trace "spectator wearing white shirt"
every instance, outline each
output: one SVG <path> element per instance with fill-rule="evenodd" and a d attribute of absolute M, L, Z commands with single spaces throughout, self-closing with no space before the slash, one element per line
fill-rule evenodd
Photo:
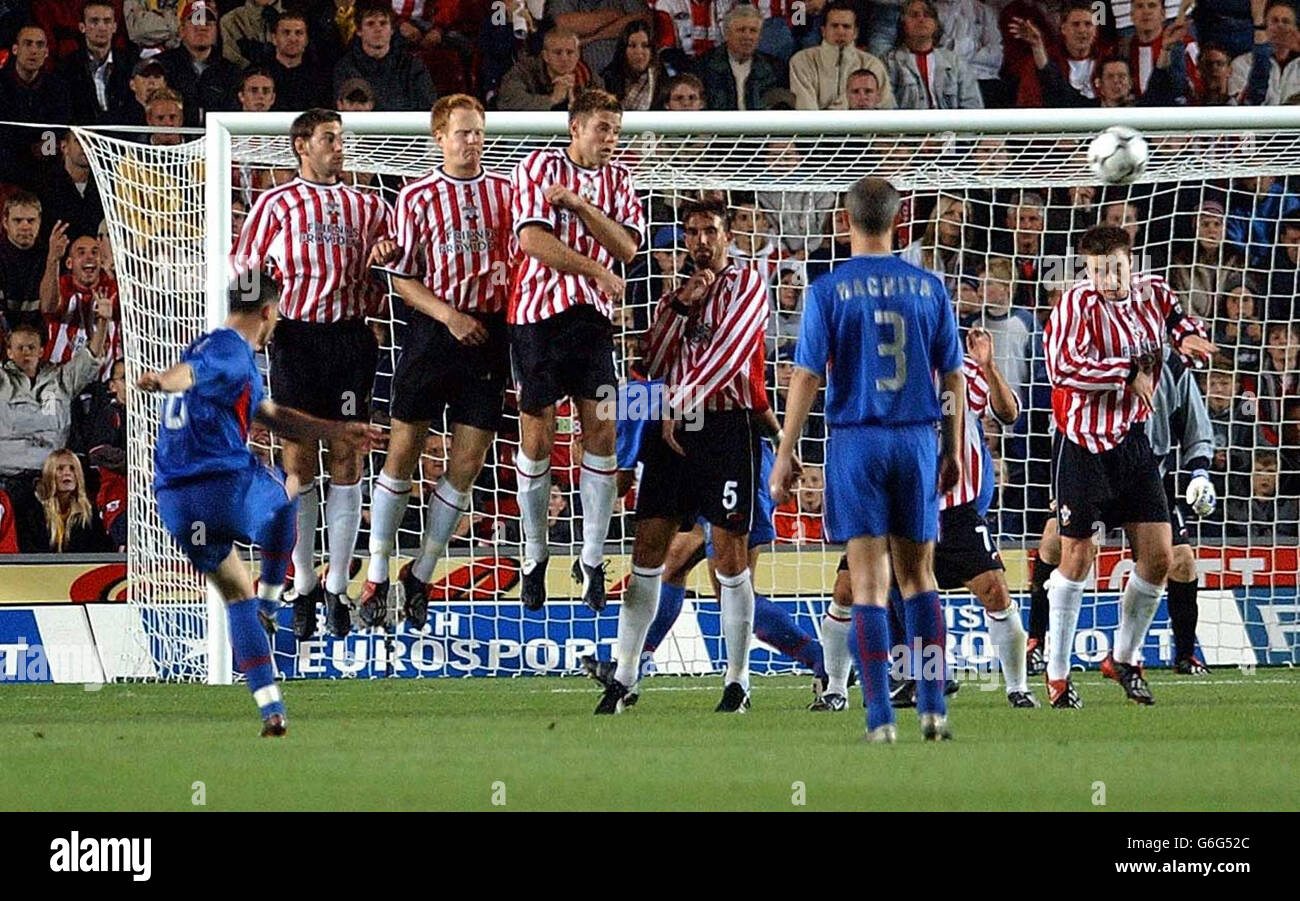
<path fill-rule="evenodd" d="M 996 98 L 1000 105 L 1009 105 L 1005 83 L 999 78 L 1003 62 L 1002 36 L 998 24 L 998 15 L 985 0 L 934 0 L 943 28 L 943 37 L 937 44 L 941 49 L 951 51 L 959 60 L 964 60 L 978 82 L 985 105 L 993 105 L 989 101 Z"/>
<path fill-rule="evenodd" d="M 1279 105 L 1292 95 L 1300 91 L 1300 33 L 1297 29 L 1296 9 L 1286 0 L 1252 0 L 1252 12 L 1255 24 L 1255 46 L 1251 52 L 1241 54 L 1233 60 L 1229 81 L 1229 93 L 1239 98 L 1239 102 L 1249 104 Z M 1256 86 L 1263 83 L 1262 71 L 1267 70 L 1267 86 L 1261 97 Z"/>
<path fill-rule="evenodd" d="M 850 75 L 864 69 L 876 75 L 880 97 L 878 108 L 889 109 L 895 106 L 887 69 L 880 59 L 854 45 L 859 32 L 855 9 L 846 2 L 839 0 L 826 8 L 821 33 L 821 44 L 796 52 L 790 60 L 790 84 L 796 100 L 796 108 L 808 110 L 848 109 L 847 84 Z"/>

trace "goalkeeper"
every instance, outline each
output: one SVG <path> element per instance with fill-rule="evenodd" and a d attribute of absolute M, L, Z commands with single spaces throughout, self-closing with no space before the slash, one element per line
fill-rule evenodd
<path fill-rule="evenodd" d="M 1213 432 L 1203 396 L 1195 379 L 1178 354 L 1167 347 L 1163 372 L 1152 398 L 1153 413 L 1147 425 L 1150 443 L 1165 480 L 1174 551 L 1168 577 L 1168 609 L 1174 636 L 1174 670 L 1181 675 L 1205 675 L 1210 671 L 1195 654 L 1196 628 L 1198 618 L 1196 557 L 1190 542 L 1187 524 L 1189 511 L 1202 518 L 1212 514 L 1218 498 L 1206 471 L 1214 453 Z M 1047 580 L 1059 563 L 1061 550 L 1055 517 L 1048 519 L 1032 570 L 1030 632 L 1027 655 L 1029 675 L 1038 675 L 1045 669 L 1044 642 L 1048 621 Z M 1175 439 L 1184 469 L 1192 474 L 1185 493 L 1185 503 L 1176 496 L 1176 475 L 1166 470 L 1173 458 Z"/>

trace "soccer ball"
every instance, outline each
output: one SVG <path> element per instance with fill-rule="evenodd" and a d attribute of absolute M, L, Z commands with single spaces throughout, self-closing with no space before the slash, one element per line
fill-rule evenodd
<path fill-rule="evenodd" d="M 1146 140 L 1137 130 L 1123 126 L 1112 126 L 1099 134 L 1092 140 L 1087 154 L 1090 167 L 1102 181 L 1112 184 L 1129 182 L 1141 175 L 1147 164 L 1149 152 Z"/>

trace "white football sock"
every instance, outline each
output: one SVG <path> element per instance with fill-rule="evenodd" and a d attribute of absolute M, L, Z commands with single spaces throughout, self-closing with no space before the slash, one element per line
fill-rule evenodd
<path fill-rule="evenodd" d="M 824 659 L 824 666 L 828 679 L 826 692 L 840 695 L 847 698 L 848 694 L 847 684 L 852 666 L 852 659 L 848 644 L 852 623 L 852 609 L 831 602 L 821 622 L 821 637 Z"/>
<path fill-rule="evenodd" d="M 1049 605 L 1049 624 L 1047 650 L 1047 675 L 1049 680 L 1060 681 L 1069 677 L 1071 656 L 1086 582 L 1066 579 L 1058 568 L 1050 577 L 1047 586 Z"/>
<path fill-rule="evenodd" d="M 731 577 L 718 574 L 722 627 L 726 647 L 727 665 L 724 684 L 739 682 L 747 693 L 750 687 L 749 672 L 749 655 L 754 619 L 755 599 L 749 568 Z"/>
<path fill-rule="evenodd" d="M 316 537 L 319 521 L 319 495 L 315 482 L 300 489 L 296 516 L 297 534 L 291 557 L 294 568 L 294 589 L 300 596 L 312 592 L 318 583 L 315 568 Z"/>
<path fill-rule="evenodd" d="M 395 479 L 382 471 L 375 482 L 372 500 L 369 546 L 369 560 L 367 578 L 370 582 L 381 583 L 390 578 L 390 560 L 394 550 L 397 530 L 406 510 L 410 495 L 411 481 Z"/>
<path fill-rule="evenodd" d="M 1140 664 L 1143 644 L 1164 590 L 1164 586 L 1158 586 L 1144 580 L 1135 571 L 1130 574 L 1121 602 L 1121 613 L 1114 651 L 1114 657 L 1117 661 L 1130 664 Z"/>
<path fill-rule="evenodd" d="M 1013 601 L 1006 610 L 995 612 L 986 611 L 990 639 L 996 650 L 1005 681 L 1007 693 L 1027 691 L 1026 674 L 1026 646 L 1027 638 L 1017 604 Z"/>
<path fill-rule="evenodd" d="M 616 654 L 617 665 L 614 678 L 625 687 L 630 688 L 637 683 L 639 675 L 639 665 L 647 633 L 656 615 L 663 567 L 645 568 L 633 565 L 631 577 L 624 592 L 618 616 Z"/>
<path fill-rule="evenodd" d="M 468 493 L 459 492 L 449 483 L 444 475 L 435 486 L 431 499 L 420 555 L 413 564 L 412 573 L 420 582 L 428 582 L 466 508 Z"/>
<path fill-rule="evenodd" d="M 583 510 L 583 543 L 581 555 L 583 563 L 590 567 L 599 566 L 603 559 L 604 545 L 609 529 L 616 489 L 617 458 L 613 456 L 598 456 L 585 451 L 581 461 L 580 494 Z"/>
<path fill-rule="evenodd" d="M 335 594 L 347 594 L 351 563 L 361 522 L 362 504 L 362 487 L 360 481 L 349 485 L 339 485 L 331 480 L 327 493 L 325 514 L 328 544 L 329 569 L 326 581 L 326 591 Z"/>
<path fill-rule="evenodd" d="M 525 559 L 540 561 L 548 556 L 547 541 L 548 530 L 547 518 L 551 481 L 550 458 L 538 461 L 530 459 L 521 450 L 515 457 L 517 473 L 517 495 L 521 514 Z"/>

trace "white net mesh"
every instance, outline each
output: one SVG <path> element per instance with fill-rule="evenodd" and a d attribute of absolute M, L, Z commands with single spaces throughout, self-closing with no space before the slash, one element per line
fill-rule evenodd
<path fill-rule="evenodd" d="M 626 133 L 621 160 L 631 166 L 651 224 L 651 242 L 628 268 L 628 297 L 616 317 L 621 374 L 625 375 L 656 299 L 682 279 L 687 259 L 673 230 L 677 203 L 702 191 L 723 191 L 735 211 L 735 255 L 765 269 L 772 286 L 773 321 L 769 333 L 769 391 L 780 416 L 806 283 L 849 254 L 838 193 L 864 174 L 886 175 L 906 193 L 898 247 L 906 258 L 944 274 L 963 321 L 993 330 L 1000 366 L 1026 408 L 1017 425 L 990 436 L 1000 486 L 989 519 L 1004 553 L 1013 594 L 1027 587 L 1027 560 L 1047 516 L 1050 398 L 1042 360 L 1042 325 L 1055 297 L 1078 271 L 1070 250 L 1081 229 L 1105 220 L 1134 229 L 1140 269 L 1166 274 L 1192 311 L 1204 317 L 1223 349 L 1206 380 L 1216 447 L 1212 468 L 1220 509 L 1190 529 L 1202 579 L 1200 649 L 1210 663 L 1278 663 L 1296 660 L 1297 431 L 1300 330 L 1290 329 L 1300 226 L 1288 233 L 1283 223 L 1299 213 L 1287 179 L 1300 171 L 1300 129 L 1148 134 L 1152 158 L 1139 184 L 1098 187 L 1084 159 L 1091 132 L 890 135 L 757 133 L 741 135 Z M 598 617 L 574 601 L 567 559 L 581 533 L 573 418 L 563 407 L 554 466 L 551 601 L 541 614 L 524 614 L 517 601 L 519 523 L 512 464 L 518 425 L 512 417 L 474 490 L 471 510 L 436 576 L 444 590 L 425 630 L 297 643 L 282 629 L 276 645 L 279 668 L 288 675 L 444 675 L 573 671 L 578 657 L 614 640 L 615 607 Z M 204 327 L 204 141 L 157 148 L 87 133 L 83 137 L 106 203 L 123 302 L 129 380 L 143 368 L 164 368 Z M 130 599 L 141 608 L 158 672 L 162 678 L 199 678 L 204 674 L 202 589 L 158 521 L 150 490 L 156 412 L 150 399 L 131 394 Z M 816 410 L 800 449 L 809 471 L 796 506 L 776 513 L 777 542 L 757 568 L 756 585 L 812 636 L 830 591 L 839 554 L 821 538 L 819 478 L 826 431 Z M 393 198 L 406 179 L 427 174 L 439 158 L 430 138 L 352 134 L 346 149 L 356 186 Z M 684 614 L 656 652 L 661 671 L 712 672 L 724 659 L 716 600 L 701 567 L 692 575 Z M 232 232 L 258 192 L 290 176 L 294 163 L 284 134 L 232 138 Z M 1131 563 L 1118 543 L 1104 551 L 1081 623 L 1076 663 L 1095 663 L 1112 645 L 1118 591 Z M 419 546 L 430 491 L 446 459 L 446 423 L 429 438 L 399 537 L 394 573 Z M 957 664 L 985 665 L 991 652 L 979 605 L 960 592 L 949 600 L 950 649 Z M 401 301 L 390 292 L 390 310 L 375 323 L 383 348 L 374 399 L 375 417 L 383 422 L 404 325 Z M 531 149 L 568 143 L 559 128 L 553 135 L 489 136 L 484 165 L 506 172 Z M 626 575 L 633 525 L 619 509 L 609 535 L 615 601 Z M 1164 606 L 1145 649 L 1149 664 L 1168 663 L 1173 649 Z M 757 671 L 786 671 L 800 664 L 760 646 L 752 661 Z M 797 650 L 800 641 L 775 633 L 759 636 L 786 650 Z M 367 486 L 383 465 L 382 448 L 370 455 Z"/>

